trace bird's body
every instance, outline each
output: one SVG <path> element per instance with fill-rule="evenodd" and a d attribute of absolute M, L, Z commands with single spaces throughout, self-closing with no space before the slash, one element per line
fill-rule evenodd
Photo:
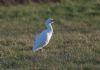
<path fill-rule="evenodd" d="M 43 31 L 36 37 L 33 47 L 33 49 L 32 49 L 34 52 L 39 50 L 40 49 L 41 49 L 46 46 L 49 42 L 51 38 L 53 33 L 53 29 L 51 23 L 53 22 L 47 22 L 51 20 L 51 18 L 46 21 L 46 25 L 47 29 Z"/>

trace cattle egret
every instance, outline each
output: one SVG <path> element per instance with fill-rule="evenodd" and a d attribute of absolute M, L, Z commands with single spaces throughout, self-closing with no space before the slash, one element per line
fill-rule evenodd
<path fill-rule="evenodd" d="M 52 23 L 54 23 L 54 20 L 51 18 L 47 19 L 45 22 L 45 26 L 46 24 L 47 29 L 41 32 L 36 38 L 33 46 L 32 51 L 35 52 L 41 49 L 46 46 L 49 42 L 52 36 L 53 32 Z"/>

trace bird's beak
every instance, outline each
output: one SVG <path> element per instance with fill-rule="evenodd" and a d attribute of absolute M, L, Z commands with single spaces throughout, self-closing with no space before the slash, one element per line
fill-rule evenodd
<path fill-rule="evenodd" d="M 52 22 L 55 22 L 54 18 L 53 20 L 52 18 Z"/>

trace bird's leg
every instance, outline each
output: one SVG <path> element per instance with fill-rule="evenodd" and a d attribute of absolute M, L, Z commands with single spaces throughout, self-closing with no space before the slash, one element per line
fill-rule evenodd
<path fill-rule="evenodd" d="M 43 49 L 39 49 L 38 53 L 39 57 L 41 57 L 43 53 Z"/>
<path fill-rule="evenodd" d="M 44 51 L 44 49 L 40 49 L 41 53 L 45 52 Z"/>
<path fill-rule="evenodd" d="M 47 57 L 47 53 L 46 53 L 45 49 L 40 49 L 40 53 L 42 57 L 46 58 Z"/>
<path fill-rule="evenodd" d="M 43 54 L 44 50 L 42 49 L 40 49 L 39 52 L 40 55 L 38 56 L 43 56 L 44 52 Z"/>

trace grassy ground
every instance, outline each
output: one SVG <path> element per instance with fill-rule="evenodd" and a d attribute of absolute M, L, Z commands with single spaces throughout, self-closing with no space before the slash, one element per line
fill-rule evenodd
<path fill-rule="evenodd" d="M 0 70 L 100 70 L 100 0 L 66 0 L 66 2 L 59 3 L 39 4 L 35 4 L 27 5 L 21 6 L 23 5 L 4 7 L 5 6 L 0 6 Z M 37 34 L 44 29 L 44 20 L 49 17 L 51 17 L 55 19 L 57 23 L 53 24 L 54 32 L 54 34 L 49 44 L 44 49 L 45 51 L 41 53 L 41 52 L 32 53 L 32 47 L 36 34 Z"/>

